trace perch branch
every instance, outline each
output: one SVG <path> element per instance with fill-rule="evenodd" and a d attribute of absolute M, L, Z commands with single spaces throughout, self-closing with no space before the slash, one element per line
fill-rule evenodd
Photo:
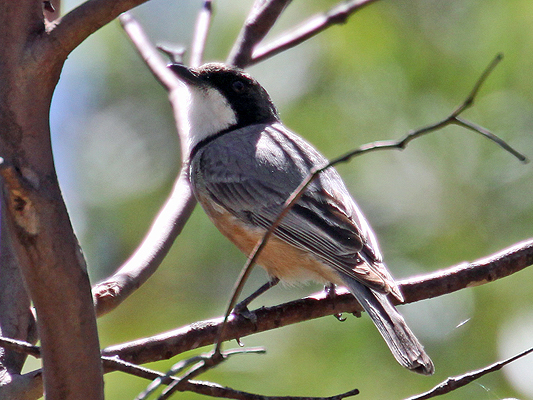
<path fill-rule="evenodd" d="M 405 303 L 410 303 L 439 296 L 470 287 L 484 284 L 513 274 L 533 264 L 533 238 L 512 246 L 490 256 L 471 262 L 466 262 L 429 274 L 400 281 L 399 286 L 405 298 Z M 338 290 L 338 295 L 331 299 L 323 293 L 317 293 L 308 297 L 272 307 L 262 307 L 253 311 L 256 318 L 255 324 L 247 318 L 231 315 L 222 340 L 229 340 L 241 338 L 249 335 L 337 313 L 363 311 L 354 297 L 344 290 Z M 214 343 L 223 319 L 220 317 L 212 320 L 202 321 L 162 334 L 106 348 L 102 353 L 107 356 L 118 356 L 122 359 L 137 364 L 141 364 L 170 358 L 180 353 Z"/>

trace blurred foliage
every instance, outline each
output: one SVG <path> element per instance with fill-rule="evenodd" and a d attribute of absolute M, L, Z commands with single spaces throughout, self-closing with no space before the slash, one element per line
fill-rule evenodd
<path fill-rule="evenodd" d="M 466 97 L 482 70 L 499 51 L 506 55 L 479 94 L 476 105 L 464 116 L 487 127 L 533 159 L 533 31 L 533 3 L 527 0 L 451 0 L 387 0 L 373 4 L 353 16 L 345 25 L 333 27 L 306 43 L 250 69 L 271 94 L 286 125 L 311 141 L 329 158 L 374 140 L 398 138 L 410 130 L 444 118 Z M 89 38 L 69 58 L 55 96 L 52 113 L 53 142 L 60 182 L 94 282 L 108 275 L 130 255 L 143 236 L 168 193 L 179 167 L 178 143 L 166 95 L 142 63 L 116 21 Z M 270 395 L 328 396 L 358 387 L 363 399 L 401 399 L 426 390 L 447 377 L 478 368 L 533 345 L 532 334 L 515 335 L 533 325 L 532 271 L 526 270 L 504 280 L 421 303 L 400 308 L 434 360 L 437 372 L 434 377 L 421 377 L 398 366 L 366 316 L 341 323 L 330 317 L 243 339 L 246 345 L 266 346 L 268 354 L 241 356 L 202 377 L 240 389 Z M 390 269 L 396 277 L 402 278 L 479 258 L 531 236 L 533 217 L 533 170 L 479 135 L 454 127 L 414 141 L 405 151 L 366 155 L 338 168 L 375 229 Z M 158 272 L 120 308 L 99 320 L 102 346 L 125 342 L 222 314 L 245 258 L 215 230 L 199 206 Z M 181 2 L 154 0 L 133 10 L 155 43 L 168 42 L 188 46 L 200 1 Z M 492 399 L 510 397 L 533 400 L 533 357 L 448 395 L 447 399 Z M 224 60 L 252 1 L 215 1 L 215 16 L 207 47 L 207 60 Z M 272 39 L 315 13 L 337 4 L 334 0 L 293 1 L 268 39 Z M 108 399 L 132 399 L 148 382 L 114 372 L 105 377 Z M 320 290 L 319 285 L 299 288 L 276 288 L 254 304 L 273 304 Z M 265 274 L 258 270 L 247 285 L 248 292 L 265 281 Z M 151 365 L 163 370 L 177 359 Z M 175 398 L 199 398 L 186 392 Z M 67 11 L 79 3 L 66 1 Z"/>

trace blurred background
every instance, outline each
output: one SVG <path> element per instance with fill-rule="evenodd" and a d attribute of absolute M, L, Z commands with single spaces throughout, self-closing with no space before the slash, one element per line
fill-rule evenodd
<path fill-rule="evenodd" d="M 248 70 L 269 90 L 285 124 L 309 140 L 329 159 L 371 141 L 400 138 L 408 131 L 440 120 L 462 102 L 485 67 L 499 51 L 506 56 L 482 88 L 475 106 L 463 116 L 494 132 L 533 159 L 533 2 L 494 0 L 383 0 L 361 10 L 344 25 L 334 27 L 294 49 L 277 56 Z M 69 57 L 54 98 L 52 113 L 53 144 L 58 173 L 72 221 L 88 261 L 93 283 L 111 274 L 134 251 L 169 192 L 180 165 L 178 141 L 166 93 L 151 76 L 116 21 L 94 34 Z M 242 339 L 246 346 L 266 346 L 268 354 L 237 357 L 200 378 L 243 390 L 268 395 L 331 396 L 358 387 L 363 399 L 402 399 L 426 390 L 447 377 L 481 367 L 533 346 L 533 270 L 527 269 L 506 279 L 400 309 L 436 364 L 436 375 L 426 378 L 403 370 L 395 361 L 367 316 L 359 319 L 349 316 L 344 324 L 330 317 Z M 368 154 L 338 168 L 376 232 L 393 275 L 400 279 L 483 257 L 533 235 L 533 170 L 479 135 L 453 126 L 415 141 L 404 151 Z M 117 310 L 99 320 L 102 347 L 120 343 L 222 315 L 245 258 L 216 230 L 198 206 L 158 272 Z M 132 11 L 155 43 L 189 46 L 200 1 L 153 0 Z M 533 355 L 448 395 L 446 399 L 533 399 Z M 253 2 L 249 0 L 218 0 L 207 46 L 206 61 L 224 60 Z M 318 12 L 330 9 L 337 1 L 294 1 L 266 40 L 272 39 Z M 106 394 L 108 399 L 133 399 L 148 383 L 119 373 L 106 374 Z M 257 307 L 290 300 L 321 290 L 317 284 L 298 288 L 276 288 L 252 304 Z M 266 281 L 266 274 L 257 267 L 246 288 L 247 294 Z M 148 365 L 164 371 L 180 358 Z M 64 1 L 64 13 L 82 2 Z M 186 399 L 200 397 L 186 392 L 175 396 Z"/>

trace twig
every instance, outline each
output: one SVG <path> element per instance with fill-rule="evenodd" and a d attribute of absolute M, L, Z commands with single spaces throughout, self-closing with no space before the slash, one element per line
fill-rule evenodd
<path fill-rule="evenodd" d="M 499 370 L 506 365 L 533 352 L 533 347 L 503 361 L 501 361 L 490 365 L 484 368 L 469 372 L 459 376 L 450 377 L 429 391 L 406 399 L 407 400 L 423 400 L 443 395 L 462 387 L 476 380 L 485 375 Z"/>
<path fill-rule="evenodd" d="M 329 397 L 308 397 L 286 396 L 268 396 L 260 395 L 239 391 L 218 385 L 210 383 L 194 381 L 184 382 L 184 388 L 193 392 L 206 395 L 213 397 L 227 398 L 239 400 L 341 400 L 345 398 L 359 394 L 359 389 L 354 389 L 341 394 Z"/>
<path fill-rule="evenodd" d="M 274 56 L 284 51 L 294 47 L 320 33 L 333 25 L 345 23 L 349 17 L 362 8 L 376 1 L 377 0 L 353 0 L 348 2 L 344 2 L 335 6 L 326 13 L 315 15 L 295 29 L 285 34 L 280 38 L 254 51 L 251 58 L 247 64 L 247 66 L 256 64 Z"/>
<path fill-rule="evenodd" d="M 235 349 L 227 351 L 223 353 L 217 353 L 214 351 L 208 354 L 201 356 L 199 362 L 192 366 L 190 370 L 178 380 L 173 382 L 166 388 L 158 399 L 159 400 L 166 400 L 176 391 L 182 391 L 185 383 L 205 372 L 219 365 L 233 355 L 242 354 L 264 354 L 266 351 L 262 348 L 249 348 L 247 349 Z"/>
<path fill-rule="evenodd" d="M 228 64 L 243 68 L 248 65 L 255 47 L 266 35 L 275 23 L 285 8 L 292 0 L 256 0 L 248 17 L 230 53 L 226 62 Z"/>
<path fill-rule="evenodd" d="M 203 61 L 203 57 L 212 15 L 212 0 L 204 0 L 203 6 L 197 17 L 191 49 L 190 66 L 193 67 L 197 67 L 201 65 Z"/>
<path fill-rule="evenodd" d="M 133 17 L 128 11 L 120 15 L 119 20 L 122 27 L 137 51 L 157 81 L 161 83 L 164 88 L 168 91 L 170 91 L 174 88 L 181 85 L 180 81 L 177 78 L 166 66 L 166 64 L 161 56 L 146 35 L 142 27 Z"/>
<path fill-rule="evenodd" d="M 467 262 L 428 274 L 400 281 L 398 283 L 406 304 L 451 293 L 463 289 L 485 284 L 513 274 L 533 264 L 533 238 L 512 246 L 490 256 L 471 262 Z M 244 317 L 231 315 L 222 339 L 227 341 L 301 322 L 339 313 L 361 311 L 362 309 L 352 295 L 345 291 L 337 290 L 337 295 L 333 299 L 320 292 L 305 298 L 272 307 L 262 307 L 254 311 L 256 324 Z M 167 359 L 184 352 L 214 343 L 224 318 L 220 317 L 212 320 L 202 321 L 169 332 L 123 344 L 108 347 L 101 352 L 105 355 L 110 356 L 115 355 L 126 361 L 141 364 Z"/>
<path fill-rule="evenodd" d="M 463 103 L 459 106 L 446 118 L 436 123 L 410 132 L 402 139 L 395 141 L 391 140 L 374 142 L 360 147 L 341 156 L 318 168 L 314 168 L 289 197 L 285 202 L 282 210 L 250 254 L 242 270 L 234 287 L 232 295 L 225 314 L 224 321 L 220 329 L 219 338 L 224 337 L 225 324 L 242 291 L 245 283 L 260 253 L 264 248 L 272 235 L 283 219 L 294 205 L 300 198 L 310 183 L 322 172 L 340 163 L 348 161 L 352 158 L 372 151 L 393 149 L 402 150 L 413 140 L 431 132 L 439 130 L 451 124 L 456 124 L 464 126 L 464 120 L 458 121 L 457 119 L 460 114 L 474 104 L 474 100 L 481 86 L 500 60 L 502 59 L 502 55 L 498 54 L 485 70 L 475 84 L 473 89 Z M 503 148 L 515 156 L 521 161 L 526 162 L 527 158 L 512 148 L 495 135 L 484 129 L 475 131 L 494 141 Z M 222 339 L 216 341 L 216 350 L 220 352 Z M 468 128 L 473 129 L 474 125 L 469 123 Z"/>
<path fill-rule="evenodd" d="M 36 346 L 24 341 L 4 337 L 0 337 L 0 347 L 13 350 L 14 351 L 30 355 L 36 358 L 41 358 L 40 346 Z"/>

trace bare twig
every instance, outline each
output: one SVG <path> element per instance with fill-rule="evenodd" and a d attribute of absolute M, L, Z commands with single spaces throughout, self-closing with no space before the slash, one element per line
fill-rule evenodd
<path fill-rule="evenodd" d="M 227 59 L 227 64 L 236 66 L 242 68 L 248 65 L 251 59 L 253 51 L 257 44 L 265 37 L 277 20 L 285 8 L 292 0 L 256 0 L 248 17 Z"/>
<path fill-rule="evenodd" d="M 471 262 L 467 262 L 425 275 L 398 282 L 400 289 L 404 295 L 406 304 L 443 295 L 463 289 L 488 283 L 515 273 L 533 264 L 533 239 L 514 245 L 488 257 Z M 231 315 L 222 339 L 226 341 L 245 337 L 249 335 L 337 313 L 363 311 L 352 295 L 347 292 L 338 290 L 334 298 L 326 296 L 323 292 L 298 300 L 272 307 L 262 307 L 254 311 L 256 324 L 244 317 Z M 110 347 L 103 350 L 103 354 L 109 356 L 115 355 L 124 360 L 138 364 L 142 364 L 172 357 L 186 351 L 214 343 L 223 319 L 223 317 L 199 322 L 162 334 Z"/>
<path fill-rule="evenodd" d="M 204 0 L 203 6 L 197 18 L 191 49 L 190 66 L 193 67 L 199 67 L 203 62 L 203 57 L 208 34 L 212 16 L 212 0 Z"/>
<path fill-rule="evenodd" d="M 176 391 L 183 391 L 185 383 L 205 372 L 219 365 L 233 355 L 242 354 L 264 354 L 265 350 L 262 348 L 250 348 L 246 349 L 237 349 L 231 350 L 221 353 L 212 352 L 201 356 L 199 361 L 189 369 L 190 370 L 176 381 L 172 382 L 162 393 L 158 400 L 166 400 Z"/>
<path fill-rule="evenodd" d="M 239 391 L 211 383 L 195 381 L 191 381 L 184 382 L 184 389 L 213 397 L 227 398 L 239 400 L 341 400 L 345 398 L 359 394 L 359 390 L 355 389 L 341 394 L 329 397 L 308 397 L 286 396 L 268 396 L 260 395 Z"/>
<path fill-rule="evenodd" d="M 384 141 L 374 142 L 360 147 L 343 155 L 320 167 L 313 169 L 287 199 L 282 210 L 250 254 L 242 270 L 234 287 L 232 296 L 225 314 L 224 320 L 227 320 L 241 293 L 245 283 L 260 253 L 264 248 L 272 235 L 283 219 L 294 205 L 300 198 L 310 183 L 322 172 L 340 163 L 348 161 L 352 158 L 372 151 L 393 149 L 402 150 L 413 140 L 431 132 L 439 130 L 451 124 L 457 124 L 464 126 L 464 120 L 458 121 L 458 115 L 473 105 L 475 97 L 481 86 L 500 60 L 502 59 L 502 55 L 498 54 L 485 70 L 475 84 L 473 89 L 463 103 L 458 107 L 446 118 L 438 122 L 410 132 L 402 139 L 395 141 Z M 521 161 L 527 162 L 527 158 L 517 151 L 513 149 L 502 140 L 485 129 L 475 131 L 494 141 L 503 148 L 515 156 Z M 225 322 L 220 329 L 219 338 L 224 337 Z M 217 340 L 216 349 L 220 352 L 222 340 Z M 474 125 L 469 123 L 468 128 L 473 129 Z"/>
<path fill-rule="evenodd" d="M 181 232 L 196 204 L 187 175 L 186 163 L 183 163 L 181 172 L 177 179 L 169 196 L 142 242 L 125 264 L 119 268 L 115 274 L 92 288 L 98 315 L 104 314 L 112 310 L 146 281 L 156 270 L 164 259 L 176 238 Z M 174 112 L 176 113 L 179 106 L 179 95 L 174 94 L 182 88 L 182 84 L 167 67 L 155 48 L 150 42 L 144 33 L 141 26 L 128 14 L 123 14 L 120 19 L 125 30 L 143 59 L 158 81 L 168 90 Z M 182 152 L 182 160 L 186 160 L 186 139 L 180 135 L 180 141 Z"/>
<path fill-rule="evenodd" d="M 485 375 L 499 370 L 510 363 L 533 352 L 533 347 L 503 361 L 501 361 L 490 365 L 484 368 L 469 372 L 459 376 L 450 377 L 429 391 L 421 394 L 413 396 L 405 400 L 423 400 L 432 398 L 449 393 L 466 385 L 480 378 Z"/>
<path fill-rule="evenodd" d="M 157 81 L 161 83 L 164 88 L 169 91 L 176 87 L 181 86 L 181 84 L 174 74 L 166 67 L 166 63 L 146 35 L 142 27 L 133 17 L 130 13 L 123 13 L 119 18 L 122 27 L 143 60 Z"/>
<path fill-rule="evenodd" d="M 287 33 L 280 38 L 254 51 L 251 58 L 246 66 L 254 65 L 282 52 L 296 46 L 322 32 L 333 25 L 345 23 L 349 17 L 362 8 L 376 1 L 377 0 L 354 0 L 343 3 L 337 5 L 325 13 L 314 16 L 293 30 Z"/>
<path fill-rule="evenodd" d="M 20 353 L 30 355 L 36 358 L 40 358 L 41 354 L 40 347 L 36 346 L 24 341 L 9 338 L 5 337 L 0 337 L 0 347 L 12 350 Z"/>
<path fill-rule="evenodd" d="M 466 262 L 424 275 L 399 281 L 399 287 L 404 295 L 406 304 L 447 294 L 463 289 L 481 285 L 506 277 L 533 265 L 533 238 L 502 250 L 492 255 L 470 262 Z M 231 316 L 224 340 L 230 340 L 308 320 L 338 313 L 360 311 L 362 310 L 355 299 L 347 291 L 337 290 L 337 295 L 333 298 L 322 292 L 305 298 L 272 307 L 262 307 L 254 312 L 256 319 L 255 325 L 247 318 Z M 184 352 L 214 343 L 215 338 L 223 317 L 211 320 L 203 321 L 162 334 L 106 348 L 101 352 L 105 356 L 118 356 L 123 361 L 141 364 L 167 359 Z M 38 347 L 8 338 L 1 338 L 0 346 L 38 356 Z"/>

